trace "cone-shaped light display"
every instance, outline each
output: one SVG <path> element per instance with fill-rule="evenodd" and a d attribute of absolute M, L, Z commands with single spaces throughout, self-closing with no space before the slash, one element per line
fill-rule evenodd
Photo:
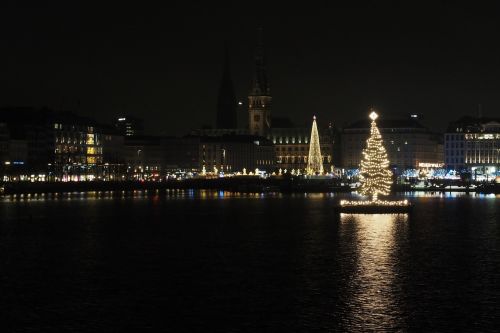
<path fill-rule="evenodd" d="M 378 195 L 389 195 L 392 182 L 392 173 L 389 168 L 389 162 L 386 150 L 383 144 L 381 135 L 376 123 L 378 116 L 374 111 L 370 115 L 371 120 L 372 118 L 370 136 L 367 141 L 367 145 L 363 152 L 363 156 L 360 167 L 360 178 L 361 184 L 360 193 L 364 195 L 372 195 L 372 201 L 377 201 Z"/>
<path fill-rule="evenodd" d="M 316 121 L 316 117 L 314 115 L 313 121 L 310 140 L 309 153 L 307 164 L 307 174 L 312 175 L 319 174 L 323 174 L 323 161 L 320 148 L 320 143 L 319 138 Z"/>

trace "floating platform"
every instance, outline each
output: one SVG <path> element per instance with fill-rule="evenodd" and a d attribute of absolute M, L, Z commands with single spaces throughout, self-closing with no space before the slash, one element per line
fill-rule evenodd
<path fill-rule="evenodd" d="M 379 214 L 402 213 L 409 213 L 412 211 L 413 205 L 406 200 L 402 201 L 383 201 L 378 203 L 374 203 L 370 201 L 346 201 L 342 200 L 339 205 L 337 205 L 335 209 L 340 213 L 348 213 L 371 214 Z"/>

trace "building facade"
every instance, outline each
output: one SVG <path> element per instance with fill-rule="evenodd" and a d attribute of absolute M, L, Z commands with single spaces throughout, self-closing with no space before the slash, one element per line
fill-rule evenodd
<path fill-rule="evenodd" d="M 222 172 L 233 173 L 246 171 L 253 172 L 257 169 L 271 173 L 276 169 L 276 157 L 273 144 L 271 141 L 259 136 L 245 135 L 224 135 L 219 137 L 204 137 L 200 138 L 199 151 L 199 170 L 204 170 L 207 172 Z"/>
<path fill-rule="evenodd" d="M 17 173 L 22 180 L 54 180 L 58 181 L 81 180 L 92 180 L 99 176 L 99 168 L 102 163 L 102 148 L 100 127 L 92 119 L 75 115 L 69 112 L 58 112 L 44 108 L 40 109 L 30 108 L 5 108 L 0 110 L 0 121 L 6 125 L 10 149 L 9 158 L 13 161 L 8 161 L 10 165 L 23 165 L 22 170 L 17 170 Z"/>
<path fill-rule="evenodd" d="M 127 175 L 127 166 L 125 160 L 125 138 L 117 129 L 110 125 L 106 126 L 102 126 L 102 135 L 101 139 L 102 145 L 102 165 L 101 176 L 103 180 L 110 181 L 125 180 Z"/>
<path fill-rule="evenodd" d="M 168 172 L 174 172 L 178 171 L 189 172 L 197 172 L 200 166 L 199 157 L 200 136 L 192 136 L 179 137 L 166 137 L 162 138 L 162 142 L 165 164 L 164 168 Z"/>
<path fill-rule="evenodd" d="M 440 136 L 432 132 L 427 128 L 420 124 L 417 119 L 412 117 L 407 119 L 387 119 L 381 118 L 377 121 L 392 168 L 401 169 L 415 169 L 423 166 L 428 167 L 430 166 L 439 167 L 443 166 L 443 146 L 440 140 Z M 366 147 L 366 141 L 369 136 L 370 130 L 370 121 L 366 120 L 360 120 L 342 129 L 341 137 L 342 157 L 342 167 L 348 169 L 354 169 L 359 167 L 362 157 L 362 152 Z"/>
<path fill-rule="evenodd" d="M 267 137 L 274 144 L 277 160 L 275 166 L 283 171 L 291 172 L 292 170 L 304 173 L 307 167 L 307 163 L 308 159 L 310 142 L 311 128 L 289 127 L 291 128 L 272 128 Z M 333 165 L 333 155 L 334 147 L 333 128 L 329 126 L 318 128 L 320 143 L 321 154 L 323 159 L 324 172 L 331 172 Z"/>
<path fill-rule="evenodd" d="M 463 117 L 457 121 L 450 123 L 444 136 L 445 148 L 445 163 L 447 168 L 459 171 L 470 171 L 476 174 L 492 175 L 498 172 L 500 165 L 500 119 L 492 118 Z"/>
<path fill-rule="evenodd" d="M 94 180 L 100 176 L 100 167 L 103 161 L 102 134 L 98 125 L 91 119 L 82 117 L 78 117 L 69 113 L 59 113 L 54 115 L 53 119 L 54 149 L 54 160 L 52 166 L 52 171 L 56 180 L 69 181 L 77 181 Z"/>
<path fill-rule="evenodd" d="M 21 157 L 17 157 L 16 159 L 8 154 L 12 166 L 14 161 L 18 165 L 23 165 L 26 172 L 37 175 L 41 174 L 45 175 L 48 166 L 54 162 L 54 150 L 55 146 L 54 133 L 54 112 L 45 108 L 38 109 L 27 107 L 14 107 L 12 108 L 4 108 L 0 109 L 0 123 L 4 123 L 5 131 L 7 134 L 8 146 L 12 147 L 13 142 L 19 143 L 23 142 L 27 149 L 27 153 Z M 10 167 L 11 171 L 15 168 Z"/>
<path fill-rule="evenodd" d="M 126 136 L 138 136 L 143 135 L 144 131 L 143 123 L 143 119 L 138 118 L 133 116 L 121 116 L 116 119 L 115 123 L 115 127 L 121 135 Z"/>
<path fill-rule="evenodd" d="M 160 180 L 163 175 L 164 157 L 163 148 L 161 144 L 161 138 L 156 136 L 130 136 L 125 138 L 124 154 L 125 162 L 127 166 L 127 178 L 131 180 Z"/>
<path fill-rule="evenodd" d="M 28 143 L 25 139 L 12 136 L 6 123 L 0 123 L 0 177 L 1 175 L 0 181 L 8 181 L 17 180 L 16 174 L 25 174 L 26 165 L 25 164 L 28 158 Z"/>

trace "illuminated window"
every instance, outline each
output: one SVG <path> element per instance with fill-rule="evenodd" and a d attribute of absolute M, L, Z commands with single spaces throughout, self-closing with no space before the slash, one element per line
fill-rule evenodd
<path fill-rule="evenodd" d="M 93 145 L 95 141 L 94 140 L 94 135 L 92 134 L 87 134 L 87 138 L 86 143 L 88 145 Z"/>

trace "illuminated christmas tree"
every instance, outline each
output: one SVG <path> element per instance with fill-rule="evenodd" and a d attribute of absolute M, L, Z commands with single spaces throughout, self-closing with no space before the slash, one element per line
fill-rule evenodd
<path fill-rule="evenodd" d="M 371 121 L 371 134 L 367 141 L 367 146 L 363 151 L 363 158 L 361 162 L 360 173 L 360 178 L 361 184 L 360 193 L 364 195 L 371 195 L 374 202 L 377 201 L 378 195 L 389 195 L 392 182 L 392 173 L 389 168 L 389 162 L 386 150 L 384 146 L 380 132 L 375 121 L 378 116 L 373 110 L 370 115 Z"/>
<path fill-rule="evenodd" d="M 323 174 L 323 159 L 321 154 L 319 137 L 316 122 L 316 118 L 314 115 L 313 120 L 310 142 L 309 153 L 307 164 L 307 175 Z"/>

